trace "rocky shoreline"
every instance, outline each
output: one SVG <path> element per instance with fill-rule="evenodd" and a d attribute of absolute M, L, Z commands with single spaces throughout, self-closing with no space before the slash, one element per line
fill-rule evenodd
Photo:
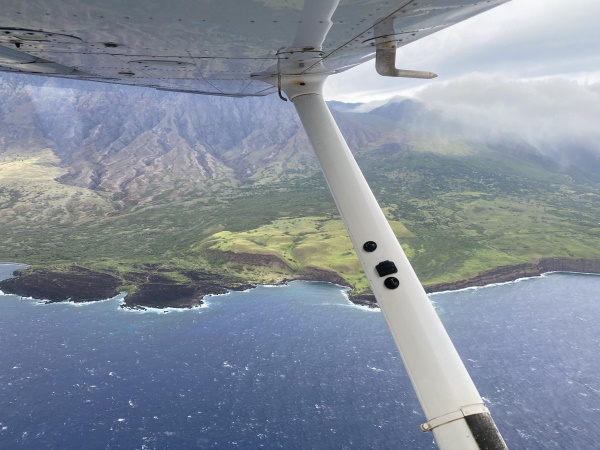
<path fill-rule="evenodd" d="M 553 272 L 566 272 L 589 273 L 600 274 L 600 260 L 586 259 L 554 258 L 543 258 L 533 262 L 503 266 L 460 280 L 454 282 L 434 284 L 425 287 L 427 292 L 436 292 L 461 289 L 469 287 L 482 286 L 488 285 L 494 283 L 499 283 L 513 281 L 520 278 L 538 276 L 544 273 Z"/>
<path fill-rule="evenodd" d="M 120 278 L 112 274 L 93 270 L 82 267 L 74 266 L 66 270 L 36 269 L 14 271 L 15 277 L 0 281 L 0 288 L 3 292 L 21 296 L 43 299 L 48 303 L 68 301 L 75 302 L 86 302 L 103 300 L 119 294 L 118 287 L 124 283 L 137 287 L 134 291 L 127 294 L 122 307 L 132 309 L 161 308 L 190 308 L 202 305 L 204 296 L 248 289 L 256 286 L 214 274 L 197 271 L 187 271 L 181 272 L 186 281 L 178 281 L 163 275 L 164 269 L 148 266 L 141 266 L 139 272 L 130 272 Z M 497 283 L 513 281 L 520 278 L 538 276 L 544 273 L 558 271 L 600 274 L 600 260 L 559 258 L 544 258 L 532 262 L 503 266 L 466 278 L 452 282 L 426 285 L 425 289 L 428 293 L 460 289 Z M 346 284 L 342 278 L 332 272 L 315 269 L 298 279 L 309 281 L 323 281 L 342 285 Z M 350 299 L 354 304 L 377 307 L 374 295 L 350 295 Z M 288 278 L 283 284 L 293 280 Z"/>
<path fill-rule="evenodd" d="M 565 272 L 588 273 L 600 274 L 600 260 L 586 259 L 554 258 L 543 258 L 536 261 L 518 264 L 502 266 L 462 279 L 451 282 L 425 285 L 425 291 L 429 293 L 449 291 L 512 281 L 522 278 L 538 276 L 544 273 L 553 272 Z M 374 295 L 357 295 L 350 298 L 354 303 L 371 307 L 377 307 Z"/>
<path fill-rule="evenodd" d="M 161 269 L 144 267 L 138 272 L 128 272 L 121 278 L 114 275 L 77 266 L 73 266 L 66 270 L 36 269 L 15 271 L 12 278 L 0 281 L 0 290 L 6 293 L 43 300 L 47 303 L 52 303 L 68 301 L 76 303 L 105 300 L 119 294 L 119 286 L 125 283 L 136 287 L 135 291 L 126 294 L 122 308 L 143 310 L 149 308 L 190 308 L 202 305 L 204 296 L 212 294 L 223 294 L 229 291 L 244 290 L 254 287 L 252 284 L 242 283 L 214 274 L 197 271 L 186 271 L 182 273 L 188 281 L 178 281 L 161 274 Z"/>

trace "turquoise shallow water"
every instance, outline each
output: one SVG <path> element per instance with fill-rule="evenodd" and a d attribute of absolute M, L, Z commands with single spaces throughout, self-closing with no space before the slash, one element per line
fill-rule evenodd
<path fill-rule="evenodd" d="M 0 448 L 126 448 L 435 448 L 431 436 L 417 429 L 424 419 L 380 313 L 351 305 L 338 287 L 329 284 L 295 282 L 285 287 L 267 287 L 209 298 L 207 307 L 179 312 L 135 312 L 119 309 L 120 298 L 85 305 L 59 304 L 43 305 L 13 296 L 0 295 Z M 435 295 L 431 298 L 511 448 L 597 448 L 596 441 L 600 435 L 599 358 L 600 276 L 553 274 L 509 284 Z"/>

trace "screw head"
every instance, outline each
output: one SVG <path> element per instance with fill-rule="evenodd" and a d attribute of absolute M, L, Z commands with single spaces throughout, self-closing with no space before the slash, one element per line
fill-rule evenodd
<path fill-rule="evenodd" d="M 364 243 L 363 248 L 366 252 L 372 252 L 376 250 L 377 248 L 377 244 L 373 241 L 366 241 L 368 242 Z"/>
<path fill-rule="evenodd" d="M 395 289 L 400 286 L 398 285 L 400 284 L 398 279 L 394 277 L 389 277 L 384 280 L 384 285 L 389 289 Z"/>

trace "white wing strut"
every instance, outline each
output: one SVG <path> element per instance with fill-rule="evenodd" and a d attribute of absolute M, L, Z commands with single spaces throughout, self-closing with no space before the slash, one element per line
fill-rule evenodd
<path fill-rule="evenodd" d="M 325 177 L 371 286 L 385 317 L 428 421 L 422 427 L 423 431 L 432 431 L 439 447 L 443 449 L 506 449 L 505 444 L 469 375 L 416 275 L 361 172 L 322 97 L 322 86 L 326 77 L 322 75 L 284 76 L 282 88 L 293 102 L 319 160 Z"/>

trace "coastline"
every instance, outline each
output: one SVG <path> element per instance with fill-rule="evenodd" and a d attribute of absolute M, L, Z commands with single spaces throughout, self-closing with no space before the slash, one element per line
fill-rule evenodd
<path fill-rule="evenodd" d="M 256 285 L 226 278 L 212 273 L 189 271 L 185 272 L 188 282 L 177 281 L 160 274 L 157 269 L 152 273 L 137 273 L 127 274 L 121 278 L 114 275 L 77 266 L 61 271 L 46 269 L 36 269 L 23 273 L 27 265 L 22 263 L 0 262 L 0 265 L 18 266 L 17 270 L 11 270 L 13 276 L 0 281 L 0 291 L 9 294 L 43 299 L 48 303 L 62 302 L 66 301 L 78 303 L 106 300 L 119 294 L 119 285 L 125 282 L 138 288 L 134 291 L 127 294 L 122 308 L 142 310 L 149 308 L 167 309 L 174 308 L 187 309 L 202 306 L 204 296 L 223 294 L 232 291 L 242 291 L 256 287 Z M 551 272 L 564 272 L 600 274 L 600 260 L 563 258 L 541 258 L 536 261 L 502 266 L 468 277 L 450 282 L 425 285 L 426 293 L 432 293 L 449 291 L 514 281 L 518 279 L 537 276 Z M 310 275 L 283 280 L 279 285 L 284 285 L 291 281 L 311 281 L 330 282 L 344 287 L 343 278 L 332 272 L 316 271 Z M 347 293 L 349 300 L 357 305 L 378 308 L 373 294 L 354 295 Z"/>
<path fill-rule="evenodd" d="M 545 273 L 556 272 L 566 272 L 592 274 L 600 274 L 600 260 L 571 258 L 541 258 L 532 262 L 501 266 L 469 277 L 450 282 L 430 284 L 424 286 L 426 293 L 434 293 L 459 290 L 468 288 L 485 286 L 494 284 L 510 282 L 523 278 L 539 276 Z M 376 301 L 374 295 L 358 295 L 354 296 L 350 295 L 350 300 L 356 304 L 372 307 L 377 307 Z"/>
<path fill-rule="evenodd" d="M 0 292 L 43 300 L 46 303 L 68 302 L 81 303 L 106 300 L 121 293 L 120 286 L 127 284 L 137 288 L 125 296 L 122 308 L 138 310 L 144 310 L 148 308 L 175 308 L 188 309 L 201 306 L 205 295 L 225 294 L 230 291 L 245 290 L 256 286 L 213 274 L 197 271 L 185 271 L 187 282 L 177 281 L 161 274 L 159 269 L 148 267 L 140 268 L 140 272 L 133 272 L 120 276 L 111 273 L 96 271 L 76 265 L 62 270 L 35 268 L 25 271 L 26 265 L 19 264 L 22 268 L 12 271 L 12 276 L 0 281 Z"/>

